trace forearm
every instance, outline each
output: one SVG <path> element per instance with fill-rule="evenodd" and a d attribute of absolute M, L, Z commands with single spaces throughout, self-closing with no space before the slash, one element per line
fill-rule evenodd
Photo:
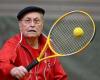
<path fill-rule="evenodd" d="M 6 80 L 7 79 L 12 80 L 15 79 L 11 76 L 10 71 L 14 66 L 12 64 L 4 63 L 0 62 L 0 80 Z"/>
<path fill-rule="evenodd" d="M 10 74 L 10 70 L 15 66 L 13 65 L 8 63 L 0 62 L 0 73 L 1 73 L 5 76 L 11 75 Z"/>

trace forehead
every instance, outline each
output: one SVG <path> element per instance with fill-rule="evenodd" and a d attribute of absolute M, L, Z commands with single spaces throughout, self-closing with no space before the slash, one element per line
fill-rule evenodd
<path fill-rule="evenodd" d="M 40 13 L 36 12 L 29 12 L 31 13 L 27 13 L 23 18 L 42 18 L 44 16 Z"/>

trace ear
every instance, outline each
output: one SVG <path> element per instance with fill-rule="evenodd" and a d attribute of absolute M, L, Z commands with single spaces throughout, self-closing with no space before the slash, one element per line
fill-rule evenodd
<path fill-rule="evenodd" d="M 19 23 L 19 29 L 21 33 L 22 30 L 22 25 L 20 21 L 19 21 L 18 25 Z"/>

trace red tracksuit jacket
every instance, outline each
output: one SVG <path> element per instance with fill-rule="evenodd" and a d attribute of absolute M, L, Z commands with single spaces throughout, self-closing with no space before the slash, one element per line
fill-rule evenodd
<path fill-rule="evenodd" d="M 10 71 L 13 67 L 18 66 L 26 66 L 34 59 L 38 56 L 45 43 L 46 39 L 42 34 L 39 39 L 40 43 L 39 41 L 40 46 L 39 49 L 34 49 L 27 44 L 24 37 L 23 38 L 21 42 L 22 43 L 19 43 L 20 39 L 20 34 L 18 34 L 14 36 L 8 40 L 7 41 L 4 45 L 0 51 L 0 80 L 12 80 L 16 79 L 14 78 L 10 75 Z M 45 60 L 41 62 L 37 65 L 31 70 L 30 71 L 27 76 L 26 76 L 22 79 L 20 80 L 68 80 L 68 78 L 62 67 L 57 58 L 53 58 L 51 59 Z M 48 50 L 45 55 L 46 56 L 50 54 L 51 54 L 50 50 Z"/>

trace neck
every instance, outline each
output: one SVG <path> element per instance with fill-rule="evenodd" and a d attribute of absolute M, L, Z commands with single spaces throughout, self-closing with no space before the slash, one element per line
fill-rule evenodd
<path fill-rule="evenodd" d="M 27 43 L 32 47 L 36 49 L 38 49 L 39 45 L 38 40 L 38 38 L 30 37 L 32 38 L 26 38 Z"/>

